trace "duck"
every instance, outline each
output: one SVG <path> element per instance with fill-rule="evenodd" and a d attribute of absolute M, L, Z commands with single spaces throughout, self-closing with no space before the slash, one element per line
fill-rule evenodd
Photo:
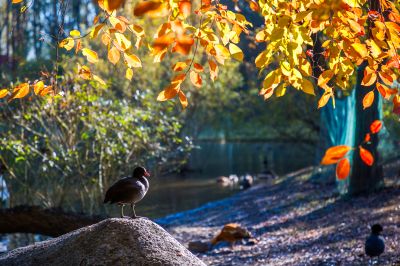
<path fill-rule="evenodd" d="M 374 224 L 371 228 L 371 233 L 367 239 L 366 238 L 365 247 L 365 253 L 372 258 L 373 257 L 378 257 L 384 252 L 385 246 L 384 239 L 379 234 L 383 231 L 383 227 L 379 224 Z"/>
<path fill-rule="evenodd" d="M 228 223 L 230 224 L 225 224 L 224 226 L 218 235 L 211 240 L 211 245 L 214 246 L 218 243 L 221 242 L 225 241 L 230 243 L 232 249 L 235 242 L 244 239 L 252 238 L 250 232 L 246 229 L 240 226 L 240 224 L 234 223 Z"/>
<path fill-rule="evenodd" d="M 145 196 L 149 188 L 149 183 L 146 177 L 150 177 L 150 173 L 142 166 L 139 166 L 134 169 L 132 176 L 122 178 L 113 184 L 106 192 L 104 200 L 105 205 L 109 201 L 111 205 L 115 203 L 121 206 L 121 218 L 128 218 L 124 214 L 123 210 L 125 205 L 130 204 L 132 209 L 133 215 L 130 217 L 134 219 L 141 217 L 136 215 L 135 210 L 135 204 L 142 200 Z"/>

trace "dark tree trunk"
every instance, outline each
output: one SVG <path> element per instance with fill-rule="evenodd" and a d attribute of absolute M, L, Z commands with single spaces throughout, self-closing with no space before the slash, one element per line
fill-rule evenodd
<path fill-rule="evenodd" d="M 4 209 L 0 209 L 0 234 L 11 233 L 29 233 L 47 235 L 47 236 L 56 237 L 77 229 L 96 223 L 104 219 L 104 217 L 96 216 L 89 216 L 82 214 L 72 213 L 68 213 L 59 208 L 45 209 L 35 206 L 19 206 L 14 208 Z"/>
<path fill-rule="evenodd" d="M 357 73 L 356 96 L 356 114 L 355 137 L 356 146 L 363 142 L 365 136 L 369 131 L 370 124 L 375 120 L 381 119 L 381 108 L 379 103 L 380 99 L 380 96 L 374 85 L 369 87 L 364 87 L 360 84 L 363 78 L 363 73 L 366 65 L 364 64 L 358 68 Z M 349 193 L 354 195 L 357 194 L 370 192 L 377 189 L 381 185 L 383 184 L 383 172 L 382 167 L 379 163 L 379 153 L 377 149 L 379 142 L 379 138 L 377 134 L 371 135 L 371 144 L 362 146 L 373 154 L 375 160 L 374 164 L 371 166 L 366 165 L 362 160 L 358 151 L 353 155 L 352 172 L 349 185 Z M 364 110 L 362 102 L 365 95 L 372 90 L 374 90 L 375 98 L 374 102 L 372 106 Z"/>

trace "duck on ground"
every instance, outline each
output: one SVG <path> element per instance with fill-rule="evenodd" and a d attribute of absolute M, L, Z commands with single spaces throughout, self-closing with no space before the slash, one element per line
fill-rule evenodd
<path fill-rule="evenodd" d="M 384 240 L 380 235 L 383 230 L 383 227 L 379 224 L 374 224 L 371 228 L 371 233 L 367 239 L 366 238 L 365 247 L 365 254 L 372 258 L 375 257 L 379 257 L 384 251 L 385 247 Z"/>
<path fill-rule="evenodd" d="M 150 176 L 149 172 L 143 167 L 139 166 L 134 169 L 132 176 L 123 178 L 114 183 L 107 191 L 105 196 L 104 203 L 110 202 L 111 205 L 115 203 L 121 206 L 121 217 L 125 217 L 123 210 L 125 205 L 130 204 L 132 209 L 133 214 L 131 218 L 138 218 L 141 216 L 137 216 L 135 212 L 135 204 L 142 200 L 146 194 L 149 188 L 149 183 L 146 177 Z"/>

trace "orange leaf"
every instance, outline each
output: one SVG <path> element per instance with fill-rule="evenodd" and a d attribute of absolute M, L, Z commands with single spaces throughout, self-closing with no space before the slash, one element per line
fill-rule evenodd
<path fill-rule="evenodd" d="M 173 83 L 168 86 L 161 92 L 160 93 L 157 98 L 157 101 L 165 101 L 174 98 L 178 93 L 180 89 L 180 87 L 179 83 Z"/>
<path fill-rule="evenodd" d="M 371 138 L 371 137 L 370 133 L 367 133 L 364 139 L 365 142 L 370 142 Z"/>
<path fill-rule="evenodd" d="M 146 14 L 155 12 L 161 8 L 162 4 L 161 2 L 151 1 L 145 1 L 140 3 L 139 3 L 135 6 L 134 11 L 134 15 L 137 16 L 142 16 Z"/>
<path fill-rule="evenodd" d="M 175 39 L 173 33 L 169 33 L 164 35 L 163 35 L 156 39 L 153 44 L 154 53 L 160 52 L 161 51 L 165 49 L 172 43 L 173 43 L 174 39 Z"/>
<path fill-rule="evenodd" d="M 329 148 L 326 152 L 321 162 L 322 166 L 323 165 L 335 164 L 336 163 L 346 155 L 351 149 L 351 147 L 346 145 L 340 145 Z"/>
<path fill-rule="evenodd" d="M 217 63 L 213 62 L 215 61 L 209 60 L 208 63 L 209 61 L 210 77 L 213 82 L 217 78 L 218 74 L 218 67 Z"/>
<path fill-rule="evenodd" d="M 187 98 L 184 93 L 180 90 L 179 93 L 179 99 L 181 104 L 184 109 L 188 106 L 188 102 Z"/>
<path fill-rule="evenodd" d="M 198 75 L 200 74 L 194 71 L 191 71 L 190 74 L 190 79 L 193 85 L 199 88 L 202 86 L 202 80 L 200 75 Z"/>
<path fill-rule="evenodd" d="M 374 162 L 374 158 L 372 154 L 367 150 L 361 147 L 360 148 L 360 156 L 363 162 L 369 166 L 372 166 Z"/>
<path fill-rule="evenodd" d="M 185 16 L 183 17 L 185 17 L 189 16 L 191 12 L 191 2 L 188 0 L 182 0 L 184 1 L 179 1 L 178 5 L 179 7 L 180 12 Z"/>
<path fill-rule="evenodd" d="M 373 103 L 374 101 L 374 91 L 371 91 L 369 92 L 364 96 L 363 101 L 363 109 L 369 108 Z"/>
<path fill-rule="evenodd" d="M 396 114 L 400 115 L 400 95 L 395 95 L 393 99 L 393 108 L 392 112 Z"/>
<path fill-rule="evenodd" d="M 176 44 L 173 49 L 173 51 L 175 51 L 179 53 L 184 55 L 188 55 L 190 52 L 191 48 L 194 43 L 194 39 L 188 36 L 184 35 L 177 37 L 176 40 Z"/>
<path fill-rule="evenodd" d="M 14 99 L 21 98 L 25 97 L 29 92 L 29 84 L 27 83 L 23 83 L 14 88 L 13 92 L 9 98 L 8 100 L 9 102 Z"/>
<path fill-rule="evenodd" d="M 372 134 L 376 134 L 377 133 L 381 130 L 382 126 L 382 121 L 378 120 L 376 120 L 372 122 L 370 126 L 370 130 Z"/>
<path fill-rule="evenodd" d="M 194 66 L 193 64 L 195 71 L 199 72 L 203 72 L 204 68 L 203 70 L 203 66 L 197 63 L 194 63 Z"/>
<path fill-rule="evenodd" d="M 337 165 L 336 170 L 336 176 L 339 180 L 343 180 L 347 178 L 349 176 L 350 170 L 350 164 L 349 159 L 345 158 L 341 160 L 340 160 Z"/>
<path fill-rule="evenodd" d="M 374 83 L 377 79 L 377 74 L 374 72 L 370 73 L 366 73 L 366 71 L 364 71 L 364 75 L 363 79 L 361 83 L 362 86 L 370 86 L 374 84 Z"/>

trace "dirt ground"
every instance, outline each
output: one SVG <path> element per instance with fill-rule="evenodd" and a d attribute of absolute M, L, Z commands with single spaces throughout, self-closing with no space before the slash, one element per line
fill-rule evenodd
<path fill-rule="evenodd" d="M 207 204 L 199 208 L 169 216 L 157 221 L 182 243 L 187 246 L 190 241 L 206 241 L 212 239 L 226 223 L 236 222 L 247 228 L 259 242 L 253 246 L 238 242 L 233 249 L 228 245 L 220 245 L 205 253 L 195 254 L 209 265 L 369 265 L 400 265 L 400 179 L 397 175 L 400 166 L 398 162 L 385 166 L 385 187 L 378 192 L 369 195 L 350 198 L 343 197 L 338 194 L 334 182 L 329 183 L 310 180 L 310 169 L 306 169 L 276 180 L 259 184 L 230 198 Z M 384 228 L 383 235 L 386 245 L 386 250 L 379 260 L 370 261 L 364 254 L 364 242 L 370 231 L 369 226 L 379 222 Z"/>

